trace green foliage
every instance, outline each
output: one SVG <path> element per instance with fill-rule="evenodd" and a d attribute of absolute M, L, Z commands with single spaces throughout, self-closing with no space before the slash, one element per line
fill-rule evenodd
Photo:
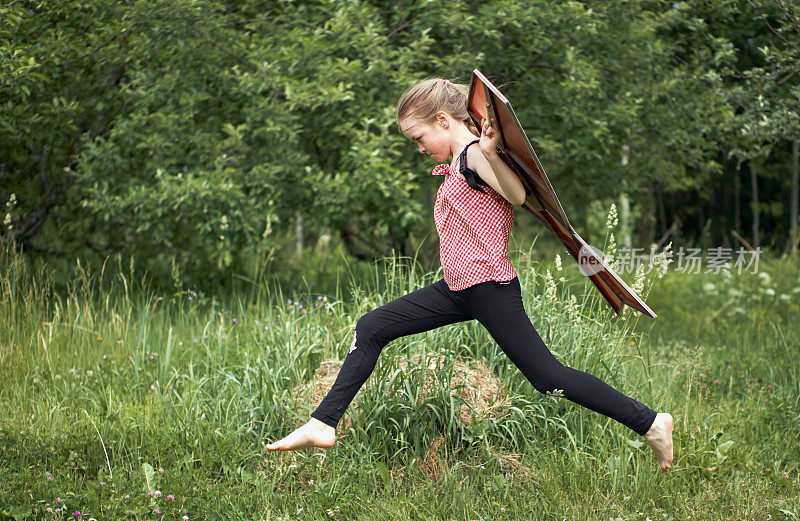
<path fill-rule="evenodd" d="M 700 198 L 660 218 L 664 229 L 683 212 L 702 214 L 710 183 L 730 184 L 731 162 L 762 160 L 775 187 L 761 191 L 779 218 L 785 215 L 786 143 L 798 136 L 798 77 L 795 73 L 800 45 L 797 5 L 780 0 L 740 1 L 514 2 L 407 2 L 310 0 L 293 2 L 159 0 L 144 2 L 40 2 L 17 0 L 0 7 L 0 199 L 7 203 L 1 237 L 51 260 L 61 258 L 66 272 L 77 257 L 99 264 L 114 253 L 133 258 L 161 283 L 175 277 L 211 288 L 227 282 L 230 273 L 248 276 L 268 269 L 270 251 L 283 250 L 299 215 L 308 240 L 327 234 L 340 235 L 349 253 L 361 259 L 377 259 L 393 251 L 409 257 L 424 243 L 427 258 L 436 254 L 423 237 L 432 236 L 429 205 L 435 182 L 426 178 L 430 167 L 396 131 L 393 114 L 397 97 L 414 81 L 432 75 L 465 80 L 476 66 L 504 86 L 573 220 L 582 222 L 589 202 L 630 193 L 641 225 L 654 221 L 653 190 Z"/>

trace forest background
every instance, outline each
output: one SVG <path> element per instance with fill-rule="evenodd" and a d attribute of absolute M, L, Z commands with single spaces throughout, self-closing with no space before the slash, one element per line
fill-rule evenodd
<path fill-rule="evenodd" d="M 576 229 L 590 243 L 600 233 L 611 202 L 621 207 L 621 243 L 626 246 L 753 247 L 779 254 L 796 251 L 798 239 L 798 138 L 800 134 L 800 9 L 797 2 L 781 0 L 519 2 L 499 1 L 215 1 L 163 0 L 114 2 L 14 0 L 0 5 L 0 198 L 5 205 L 0 238 L 66 278 L 77 262 L 99 267 L 112 255 L 146 269 L 155 283 L 207 289 L 259 279 L 295 284 L 300 273 L 320 278 L 348 259 L 370 261 L 394 254 L 416 257 L 423 266 L 438 266 L 437 238 L 431 215 L 437 180 L 428 175 L 432 167 L 397 130 L 394 114 L 397 98 L 415 81 L 435 75 L 468 83 L 474 67 L 488 75 L 509 97 Z M 531 238 L 543 229 L 532 219 L 516 218 L 516 240 Z"/>
<path fill-rule="evenodd" d="M 796 340 L 800 334 L 800 263 L 798 259 L 798 138 L 800 134 L 800 6 L 796 0 L 690 1 L 378 1 L 0 0 L 0 293 L 0 520 L 41 519 L 486 520 L 796 520 L 800 515 L 800 374 Z M 571 262 L 562 263 L 563 246 L 519 208 L 509 248 L 530 320 L 556 358 L 675 418 L 675 459 L 669 473 L 661 475 L 648 445 L 614 420 L 536 390 L 480 325 L 473 321 L 394 340 L 338 427 L 338 442 L 329 450 L 270 453 L 264 447 L 303 423 L 328 390 L 349 351 L 356 323 L 367 311 L 433 282 L 441 274 L 432 209 L 438 183 L 430 163 L 398 132 L 394 104 L 409 84 L 431 75 L 467 82 L 476 67 L 507 93 L 578 234 L 610 256 L 620 247 L 701 248 L 710 268 L 713 248 L 759 248 L 767 259 L 744 273 L 732 268 L 685 273 L 666 262 L 651 273 L 618 271 L 659 316 L 653 321 L 630 309 L 617 316 Z"/>

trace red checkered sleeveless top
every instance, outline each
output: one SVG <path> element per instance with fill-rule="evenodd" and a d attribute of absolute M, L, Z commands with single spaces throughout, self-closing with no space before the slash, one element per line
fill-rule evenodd
<path fill-rule="evenodd" d="M 453 165 L 441 164 L 433 168 L 432 175 L 444 175 L 444 180 L 438 189 L 434 210 L 434 218 L 440 241 L 440 258 L 445 281 L 451 290 L 458 291 L 479 283 L 491 280 L 508 281 L 517 276 L 507 254 L 507 245 L 514 215 L 513 205 L 489 186 L 483 186 L 483 193 L 470 187 L 464 177 L 458 174 L 459 157 Z"/>

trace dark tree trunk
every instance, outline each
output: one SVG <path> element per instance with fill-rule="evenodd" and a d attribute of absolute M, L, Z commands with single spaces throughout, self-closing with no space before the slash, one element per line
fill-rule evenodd
<path fill-rule="evenodd" d="M 295 224 L 296 242 L 296 252 L 299 256 L 301 254 L 304 246 L 303 242 L 304 236 L 303 217 L 300 211 L 296 210 L 295 216 L 296 220 Z"/>
<path fill-rule="evenodd" d="M 737 161 L 734 176 L 734 229 L 740 232 L 741 228 L 741 210 L 740 206 L 741 190 L 741 186 L 740 173 L 741 163 Z"/>
<path fill-rule="evenodd" d="M 700 244 L 701 248 L 705 249 L 707 245 L 706 243 L 705 222 L 706 224 L 704 206 L 702 198 L 699 198 L 698 203 L 698 214 L 699 218 L 698 220 L 699 230 Z"/>
<path fill-rule="evenodd" d="M 729 221 L 729 194 L 728 183 L 722 182 L 720 189 L 719 207 L 720 221 L 719 227 L 720 231 L 720 246 L 727 247 L 727 236 L 726 231 L 729 226 L 728 219 Z"/>
<path fill-rule="evenodd" d="M 790 233 L 791 249 L 792 253 L 796 253 L 797 248 L 798 228 L 798 188 L 800 171 L 800 149 L 798 138 L 792 141 L 792 168 L 791 191 L 790 216 Z"/>
<path fill-rule="evenodd" d="M 656 192 L 654 183 L 651 183 L 648 189 L 649 194 L 647 208 L 647 239 L 645 244 L 648 249 L 655 241 L 656 215 Z"/>
<path fill-rule="evenodd" d="M 663 186 L 660 183 L 656 185 L 657 189 L 657 201 L 658 207 L 659 219 L 661 223 L 661 236 L 667 232 L 668 228 L 665 205 L 664 202 Z"/>
<path fill-rule="evenodd" d="M 758 248 L 760 244 L 759 229 L 759 220 L 760 214 L 758 196 L 758 188 L 756 168 L 754 166 L 752 161 L 749 164 L 751 176 L 752 198 L 753 224 L 752 223 L 753 245 L 754 248 Z"/>
<path fill-rule="evenodd" d="M 366 243 L 365 239 L 358 234 L 357 232 L 347 225 L 343 225 L 339 229 L 341 237 L 349 253 L 360 260 L 367 261 L 373 261 L 378 259 L 378 257 L 374 251 L 368 251 L 361 247 L 359 243 Z"/>

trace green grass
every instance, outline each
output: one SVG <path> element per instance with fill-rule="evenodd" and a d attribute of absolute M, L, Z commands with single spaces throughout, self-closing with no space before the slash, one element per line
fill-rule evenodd
<path fill-rule="evenodd" d="M 46 272 L 33 273 L 21 258 L 5 249 L 0 254 L 0 378 L 0 519 L 67 519 L 80 510 L 83 519 L 327 519 L 536 519 L 561 520 L 798 519 L 800 392 L 797 361 L 800 270 L 796 260 L 761 261 L 758 274 L 651 275 L 645 282 L 648 303 L 660 316 L 655 322 L 629 310 L 617 318 L 567 260 L 550 285 L 545 268 L 524 251 L 515 261 L 528 313 L 546 343 L 563 363 L 600 377 L 624 393 L 675 417 L 675 462 L 669 474 L 662 475 L 644 440 L 615 422 L 562 399 L 538 394 L 476 322 L 452 326 L 391 342 L 350 412 L 353 424 L 329 450 L 270 453 L 263 446 L 306 421 L 317 403 L 305 403 L 290 394 L 295 385 L 311 380 L 322 359 L 345 357 L 357 318 L 366 311 L 434 281 L 441 273 L 421 273 L 410 261 L 386 263 L 363 287 L 341 285 L 333 295 L 283 295 L 261 281 L 237 298 L 198 294 L 186 289 L 159 295 L 133 269 L 94 273 L 79 271 L 66 292 L 55 292 Z M 464 426 L 457 419 L 459 400 L 450 393 L 453 361 L 481 359 L 506 383 L 507 399 L 499 413 Z M 401 372 L 399 362 L 420 355 L 443 355 L 451 363 L 437 374 L 437 390 L 418 401 L 422 371 Z"/>

